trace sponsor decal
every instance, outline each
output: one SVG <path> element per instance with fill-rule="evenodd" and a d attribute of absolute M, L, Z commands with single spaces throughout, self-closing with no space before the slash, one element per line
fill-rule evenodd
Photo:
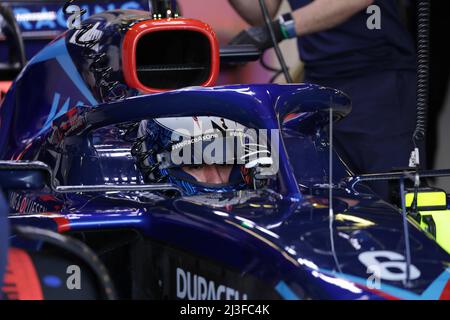
<path fill-rule="evenodd" d="M 187 140 L 183 140 L 183 141 L 172 146 L 172 151 L 175 151 L 188 145 L 194 144 L 201 141 L 212 141 L 213 139 L 217 139 L 219 138 L 219 134 L 217 133 L 213 134 L 207 134 L 200 136 Z"/>
<path fill-rule="evenodd" d="M 359 261 L 367 267 L 367 273 L 371 274 L 367 281 L 367 286 L 372 289 L 381 289 L 381 284 L 380 280 L 395 281 L 403 281 L 407 279 L 407 273 L 408 265 L 406 262 L 406 257 L 396 252 L 388 251 L 367 251 L 369 252 L 364 252 L 359 255 Z M 420 278 L 421 274 L 420 270 L 415 265 L 411 264 L 409 266 L 409 280 L 415 280 Z"/>
<path fill-rule="evenodd" d="M 25 31 L 64 31 L 67 27 L 67 17 L 65 16 L 61 6 L 49 4 L 42 4 L 38 5 L 34 4 L 28 5 L 14 6 L 13 10 L 22 30 Z M 87 15 L 83 16 L 83 19 L 91 15 L 103 12 L 108 10 L 123 9 L 149 9 L 144 5 L 144 1 L 111 1 L 111 3 L 105 5 L 95 4 L 86 4 L 87 1 L 79 1 L 81 4 L 79 8 L 86 11 Z"/>
<path fill-rule="evenodd" d="M 247 300 L 249 296 L 245 293 L 242 293 L 235 289 L 219 283 L 209 280 L 202 276 L 186 271 L 181 268 L 177 268 L 176 273 L 177 299 L 200 300 Z"/>
<path fill-rule="evenodd" d="M 48 208 L 47 208 L 40 203 L 32 200 L 22 195 L 15 192 L 11 192 L 9 196 L 9 205 L 12 210 L 17 213 L 43 213 L 49 211 Z"/>

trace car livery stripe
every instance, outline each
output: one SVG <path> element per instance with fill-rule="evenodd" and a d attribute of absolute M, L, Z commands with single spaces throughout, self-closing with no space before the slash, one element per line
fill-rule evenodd
<path fill-rule="evenodd" d="M 381 283 L 381 290 L 376 290 L 366 287 L 367 279 L 343 273 L 334 272 L 330 270 L 320 269 L 320 272 L 348 280 L 360 285 L 366 289 L 382 296 L 386 295 L 388 299 L 422 300 L 438 300 L 443 298 L 441 297 L 447 297 L 448 284 L 450 280 L 450 266 L 434 280 L 421 295 L 394 286 Z"/>
<path fill-rule="evenodd" d="M 62 233 L 66 232 L 70 230 L 70 220 L 63 216 L 59 216 L 61 217 L 54 217 L 52 218 L 55 222 L 57 225 L 57 231 L 58 233 Z"/>
<path fill-rule="evenodd" d="M 90 91 L 81 77 L 68 52 L 67 47 L 65 42 L 65 38 L 61 38 L 45 48 L 33 58 L 30 61 L 28 65 L 31 65 L 46 61 L 53 59 L 56 59 L 63 69 L 67 75 L 77 87 L 83 95 L 91 105 L 97 105 L 98 103 Z"/>
<path fill-rule="evenodd" d="M 446 289 L 447 286 L 450 279 L 450 268 L 446 268 L 448 269 L 440 275 L 423 293 L 421 296 L 425 299 L 440 299 Z"/>
<path fill-rule="evenodd" d="M 440 297 L 440 300 L 450 300 L 450 280 L 449 280 L 446 285 Z"/>
<path fill-rule="evenodd" d="M 384 299 L 389 300 L 402 300 L 402 299 L 391 295 L 387 293 L 376 289 L 372 289 L 366 286 L 355 283 L 355 285 L 359 288 L 363 290 L 368 291 Z"/>
<path fill-rule="evenodd" d="M 275 288 L 276 290 L 281 296 L 284 300 L 301 300 L 301 298 L 296 295 L 288 286 L 284 281 L 280 281 L 276 287 Z"/>

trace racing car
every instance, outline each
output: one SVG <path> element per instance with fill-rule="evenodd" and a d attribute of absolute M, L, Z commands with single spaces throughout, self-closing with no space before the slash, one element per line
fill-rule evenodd
<path fill-rule="evenodd" d="M 0 169 L 21 178 L 20 169 L 47 177 L 39 189 L 9 188 L 10 224 L 19 227 L 32 227 L 59 233 L 86 244 L 104 264 L 121 299 L 187 299 L 192 300 L 291 299 L 450 299 L 450 248 L 435 238 L 446 237 L 436 220 L 449 218 L 448 194 L 434 190 L 420 194 L 417 189 L 408 192 L 405 180 L 450 174 L 446 171 L 409 171 L 356 177 L 330 145 L 331 126 L 351 112 L 351 99 L 340 91 L 311 84 L 280 85 L 262 84 L 215 86 L 221 63 L 246 60 L 255 53 L 248 48 L 221 50 L 212 27 L 201 21 L 179 17 L 175 7 L 157 14 L 136 10 L 113 10 L 91 16 L 77 28 L 65 32 L 31 59 L 12 84 L 0 107 Z M 226 186 L 197 183 L 186 178 L 186 171 L 170 157 L 174 151 L 183 150 L 182 157 L 200 143 L 201 148 L 215 147 L 219 150 L 230 141 L 237 146 L 225 163 L 240 181 Z M 397 206 L 383 201 L 364 183 L 376 180 L 399 181 L 401 203 Z M 429 194 L 439 197 L 438 205 L 426 206 Z M 207 165 L 219 165 L 213 158 Z M 201 134 L 192 134 L 198 126 Z M 202 158 L 196 165 L 205 165 Z"/>

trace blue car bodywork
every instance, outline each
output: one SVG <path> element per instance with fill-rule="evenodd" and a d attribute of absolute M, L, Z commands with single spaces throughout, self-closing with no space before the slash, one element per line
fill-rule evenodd
<path fill-rule="evenodd" d="M 407 273 L 402 211 L 380 199 L 364 186 L 354 187 L 347 181 L 353 175 L 336 154 L 333 164 L 333 217 L 330 222 L 329 197 L 329 148 L 327 128 L 331 107 L 336 122 L 351 111 L 351 101 L 346 95 L 336 90 L 307 84 L 293 85 L 240 85 L 206 88 L 196 87 L 149 95 L 139 95 L 129 87 L 123 100 L 109 101 L 99 91 L 97 84 L 89 80 L 89 71 L 79 47 L 69 41 L 75 31 L 68 31 L 34 57 L 13 84 L 1 106 L 0 151 L 2 159 L 40 161 L 48 165 L 57 188 L 46 188 L 38 192 L 13 191 L 9 196 L 9 204 L 15 213 L 9 217 L 12 224 L 29 225 L 65 233 L 81 239 L 93 248 L 109 269 L 123 298 L 239 299 L 441 299 L 449 297 L 450 257 L 412 218 L 408 218 L 409 237 L 412 257 L 410 269 Z M 155 117 L 216 116 L 236 121 L 252 129 L 280 129 L 279 169 L 276 180 L 266 189 L 186 197 L 165 195 L 164 191 L 178 191 L 171 185 L 155 185 L 146 190 L 143 178 L 131 154 L 132 143 L 126 140 L 121 125 Z M 125 20 L 142 19 L 141 15 L 123 10 L 92 17 L 90 23 L 102 22 L 99 28 L 106 35 L 100 44 L 112 52 L 121 45 L 122 31 L 113 32 L 113 26 Z M 134 185 L 139 190 L 80 190 L 75 187 Z M 122 83 L 119 62 L 110 76 Z M 121 58 L 112 54 L 112 60 Z"/>
<path fill-rule="evenodd" d="M 54 0 L 46 1 L 39 0 L 39 1 L 18 2 L 10 1 L 11 8 L 18 21 L 25 42 L 26 56 L 29 60 L 41 50 L 57 36 L 61 34 L 67 30 L 67 17 L 63 11 L 64 0 L 58 2 Z M 78 6 L 87 13 L 83 15 L 83 19 L 95 14 L 108 10 L 121 9 L 143 10 L 148 9 L 148 1 L 142 0 L 125 0 L 97 1 L 87 1 L 78 1 L 74 4 Z M 0 40 L 0 57 L 0 61 L 5 61 L 8 53 L 8 46 L 4 41 Z M 4 36 L 0 30 L 0 39 Z"/>

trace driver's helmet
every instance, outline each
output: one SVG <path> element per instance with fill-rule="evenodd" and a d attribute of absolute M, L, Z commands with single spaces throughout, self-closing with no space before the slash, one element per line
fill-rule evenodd
<path fill-rule="evenodd" d="M 179 118 L 170 118 L 145 120 L 140 123 L 137 142 L 132 152 L 141 168 L 146 182 L 155 183 L 171 183 L 179 187 L 183 190 L 184 195 L 193 195 L 216 192 L 231 192 L 255 187 L 255 177 L 259 174 L 257 168 L 271 166 L 272 162 L 270 151 L 266 143 L 261 143 L 255 135 L 255 130 L 250 130 L 236 122 L 216 117 L 183 117 Z M 195 177 L 183 170 L 183 166 L 204 166 L 202 165 L 232 166 L 231 172 L 228 182 L 224 184 L 215 184 L 199 182 Z M 258 186 L 262 186 L 261 179 L 258 179 Z"/>

